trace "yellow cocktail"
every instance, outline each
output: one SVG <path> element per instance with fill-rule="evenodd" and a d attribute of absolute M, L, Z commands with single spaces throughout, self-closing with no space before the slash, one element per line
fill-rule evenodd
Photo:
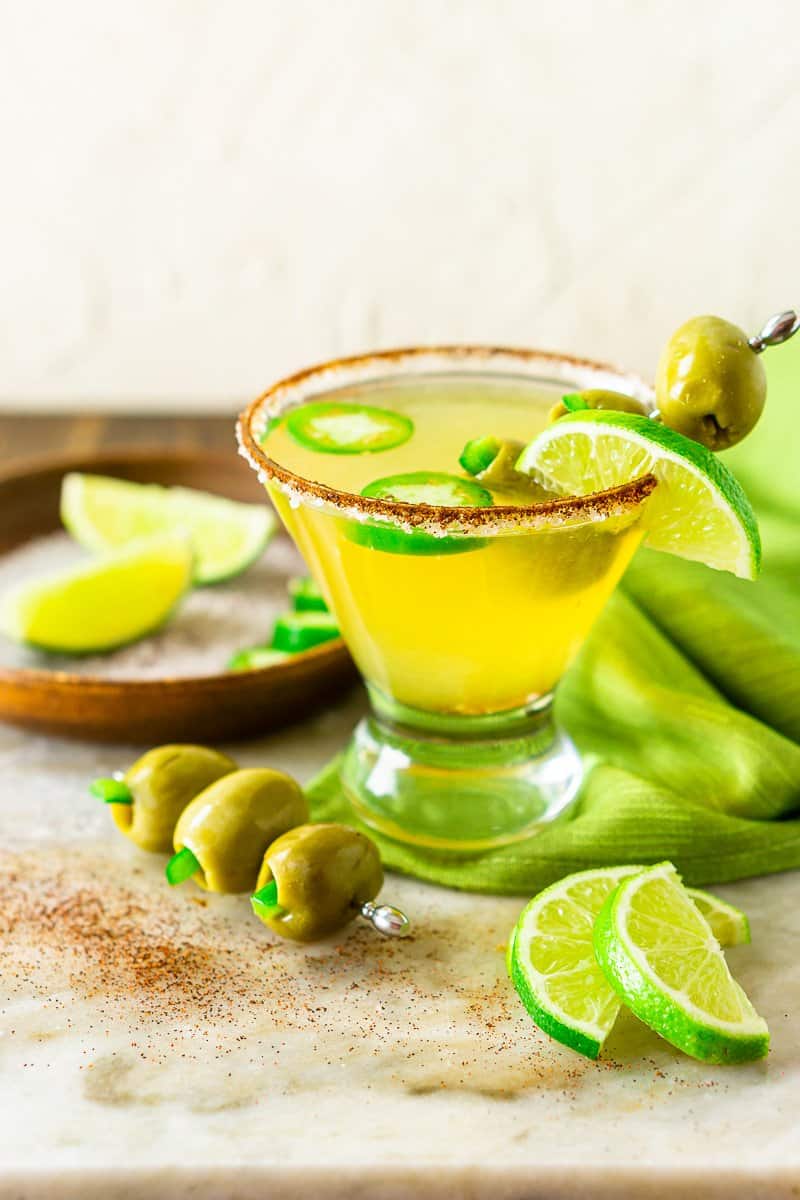
<path fill-rule="evenodd" d="M 639 515 L 652 481 L 639 481 L 615 492 L 559 501 L 508 470 L 497 478 L 471 478 L 458 461 L 466 442 L 485 433 L 526 444 L 545 426 L 552 403 L 570 388 L 603 385 L 636 391 L 636 383 L 596 368 L 544 356 L 472 350 L 375 356 L 318 369 L 274 389 L 252 407 L 240 426 L 245 451 L 262 474 L 274 504 L 323 590 L 370 692 L 375 715 L 362 724 L 347 755 L 342 781 L 361 816 L 394 836 L 441 846 L 482 846 L 526 835 L 570 806 L 580 779 L 580 763 L 567 737 L 553 728 L 549 712 L 551 695 L 641 540 Z"/>

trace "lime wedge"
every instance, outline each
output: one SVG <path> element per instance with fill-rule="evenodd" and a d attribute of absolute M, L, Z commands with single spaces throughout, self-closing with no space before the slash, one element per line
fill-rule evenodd
<path fill-rule="evenodd" d="M 78 567 L 15 587 L 0 599 L 0 631 L 10 638 L 51 652 L 81 654 L 106 651 L 137 640 L 163 625 L 192 582 L 193 555 L 190 541 L 182 534 L 170 534 L 137 542 L 125 549 Z"/>
<path fill-rule="evenodd" d="M 634 1013 L 669 1042 L 701 1061 L 716 1063 L 746 1062 L 766 1056 L 769 1048 L 769 1032 L 742 989 L 732 977 L 719 944 L 709 924 L 687 894 L 672 863 L 662 863 L 624 880 L 605 902 L 595 923 L 594 942 L 596 956 L 611 986 Z"/>
<path fill-rule="evenodd" d="M 596 1058 L 619 1013 L 621 1002 L 602 972 L 595 957 L 592 935 L 595 919 L 607 898 L 624 879 L 641 871 L 641 867 L 624 866 L 591 870 L 573 874 L 544 890 L 525 907 L 514 930 L 508 952 L 509 974 L 525 1006 L 537 1025 L 556 1040 L 591 1058 Z"/>
<path fill-rule="evenodd" d="M 750 579 L 757 575 L 760 559 L 760 540 L 755 516 L 745 493 L 730 471 L 708 449 L 647 417 L 622 412 L 589 410 L 567 414 L 544 430 L 521 454 L 516 467 L 541 485 L 560 494 L 582 495 L 620 485 L 649 473 L 655 476 L 659 485 L 649 499 L 643 518 L 648 546 Z"/>
<path fill-rule="evenodd" d="M 715 937 L 723 947 L 750 943 L 751 939 L 749 921 L 745 913 L 717 897 L 699 889 L 686 888 L 686 892 L 709 924 Z"/>
<path fill-rule="evenodd" d="M 593 927 L 601 906 L 622 880 L 645 869 L 634 865 L 590 870 L 568 876 L 539 894 L 525 907 L 509 940 L 507 955 L 508 973 L 533 1020 L 553 1038 L 591 1058 L 596 1058 L 613 1026 L 622 1003 L 598 966 L 594 951 Z M 734 945 L 750 941 L 748 921 L 744 913 L 707 892 L 687 888 L 687 893 L 709 922 L 721 945 Z"/>
<path fill-rule="evenodd" d="M 240 574 L 258 558 L 275 530 L 278 521 L 266 504 L 243 504 L 196 490 L 178 487 L 167 488 L 154 484 L 139 484 L 103 476 L 72 473 L 64 477 L 61 496 L 61 514 L 64 525 L 81 545 L 95 553 L 117 549 L 140 537 L 181 530 L 191 537 L 195 555 L 195 584 L 219 583 Z"/>

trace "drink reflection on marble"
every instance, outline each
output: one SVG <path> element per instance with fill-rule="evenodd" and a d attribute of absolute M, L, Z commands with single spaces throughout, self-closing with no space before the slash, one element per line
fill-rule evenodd
<path fill-rule="evenodd" d="M 571 741 L 552 721 L 552 695 L 642 538 L 641 515 L 652 481 L 640 481 L 591 497 L 558 499 L 508 471 L 495 481 L 472 480 L 458 463 L 465 442 L 486 434 L 526 444 L 545 427 L 551 407 L 565 391 L 604 386 L 646 398 L 640 381 L 593 364 L 537 353 L 462 348 L 400 352 L 328 364 L 277 385 L 249 409 L 240 422 L 241 443 L 329 603 L 369 692 L 372 714 L 359 725 L 343 759 L 342 785 L 359 818 L 393 838 L 447 850 L 479 849 L 527 837 L 570 810 L 581 783 L 581 761 Z"/>

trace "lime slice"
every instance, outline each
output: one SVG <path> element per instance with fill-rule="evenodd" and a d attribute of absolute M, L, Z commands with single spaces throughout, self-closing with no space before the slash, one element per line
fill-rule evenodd
<path fill-rule="evenodd" d="M 619 1013 L 621 1001 L 603 974 L 595 957 L 592 935 L 595 919 L 607 898 L 624 879 L 641 871 L 642 867 L 623 866 L 585 871 L 571 875 L 541 892 L 524 909 L 514 930 L 508 953 L 509 974 L 526 1008 L 538 1026 L 558 1041 L 591 1058 L 596 1058 Z"/>
<path fill-rule="evenodd" d="M 596 956 L 610 984 L 635 1014 L 668 1041 L 696 1059 L 716 1063 L 744 1062 L 766 1056 L 769 1046 L 769 1031 L 732 975 L 709 924 L 687 894 L 673 865 L 665 862 L 622 881 L 605 902 L 595 923 L 594 942 Z"/>
<path fill-rule="evenodd" d="M 388 409 L 365 405 L 321 401 L 303 405 L 290 411 L 286 418 L 286 428 L 295 441 L 305 448 L 324 453 L 353 454 L 384 451 L 401 445 L 413 435 L 414 423 L 406 416 Z"/>
<path fill-rule="evenodd" d="M 655 475 L 659 485 L 648 501 L 644 517 L 648 546 L 750 579 L 757 575 L 760 559 L 760 540 L 755 515 L 743 490 L 729 470 L 708 449 L 649 418 L 623 412 L 592 410 L 567 414 L 543 431 L 521 454 L 516 468 L 532 476 L 537 483 L 560 494 L 582 495 L 611 488 L 647 474 Z"/>
<path fill-rule="evenodd" d="M 80 544 L 95 553 L 119 548 L 140 537 L 178 530 L 184 530 L 191 538 L 195 554 L 195 584 L 207 584 L 220 582 L 240 574 L 259 557 L 277 526 L 276 518 L 266 504 L 244 504 L 196 490 L 178 487 L 167 488 L 154 484 L 138 484 L 109 477 L 72 473 L 64 477 L 61 496 L 61 514 L 64 525 Z"/>
<path fill-rule="evenodd" d="M 494 504 L 491 493 L 473 481 L 442 472 L 419 471 L 411 473 L 389 476 L 373 481 L 362 490 L 361 496 L 411 504 L 424 504 L 443 507 L 485 507 Z M 406 531 L 389 522 L 371 521 L 360 522 L 351 521 L 347 527 L 348 538 L 355 543 L 388 553 L 438 556 L 448 554 L 470 552 L 486 545 L 486 539 L 468 536 L 438 536 L 421 529 Z"/>
<path fill-rule="evenodd" d="M 593 945 L 593 924 L 605 900 L 621 881 L 645 869 L 636 865 L 590 870 L 571 875 L 537 895 L 524 909 L 508 943 L 507 970 L 520 996 L 537 1025 L 560 1042 L 592 1058 L 596 1058 L 618 1015 L 622 1003 L 598 966 Z M 742 912 L 707 892 L 687 888 L 687 893 L 709 922 L 721 945 L 734 945 L 750 941 L 748 920 Z"/>
<path fill-rule="evenodd" d="M 715 896 L 697 889 L 686 888 L 686 892 L 709 924 L 715 937 L 723 947 L 750 943 L 751 939 L 749 921 L 745 913 Z"/>
<path fill-rule="evenodd" d="M 191 543 L 185 535 L 176 533 L 140 541 L 121 551 L 73 569 L 24 584 L 5 594 L 0 602 L 0 630 L 9 637 L 51 652 L 81 654 L 106 651 L 137 640 L 163 625 L 192 582 L 193 558 Z"/>

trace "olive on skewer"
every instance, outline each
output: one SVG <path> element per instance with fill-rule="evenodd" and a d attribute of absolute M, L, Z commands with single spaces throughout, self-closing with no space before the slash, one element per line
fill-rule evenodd
<path fill-rule="evenodd" d="M 167 852 L 172 849 L 174 829 L 181 814 L 198 793 L 236 769 L 236 763 L 224 754 L 202 746 L 189 744 L 170 744 L 151 749 L 141 757 L 124 773 L 95 780 L 90 786 L 90 793 L 110 806 L 113 819 L 121 832 L 142 849 L 153 852 Z"/>
<path fill-rule="evenodd" d="M 282 937 L 301 942 L 315 941 L 341 929 L 358 916 L 368 919 L 378 931 L 386 936 L 402 936 L 408 931 L 409 921 L 401 911 L 389 905 L 377 905 L 373 903 L 383 884 L 383 872 L 377 848 L 367 835 L 340 824 L 323 823 L 302 825 L 283 834 L 266 851 L 258 878 L 257 889 L 251 897 L 252 910 L 266 926 Z"/>
<path fill-rule="evenodd" d="M 175 853 L 166 866 L 166 876 L 170 884 L 176 885 L 190 878 L 205 890 L 223 893 L 247 892 L 253 888 L 264 853 L 277 837 L 308 819 L 308 805 L 301 789 L 294 779 L 284 773 L 267 768 L 250 768 L 236 771 L 219 780 L 196 796 L 182 813 L 175 827 L 173 841 Z"/>

